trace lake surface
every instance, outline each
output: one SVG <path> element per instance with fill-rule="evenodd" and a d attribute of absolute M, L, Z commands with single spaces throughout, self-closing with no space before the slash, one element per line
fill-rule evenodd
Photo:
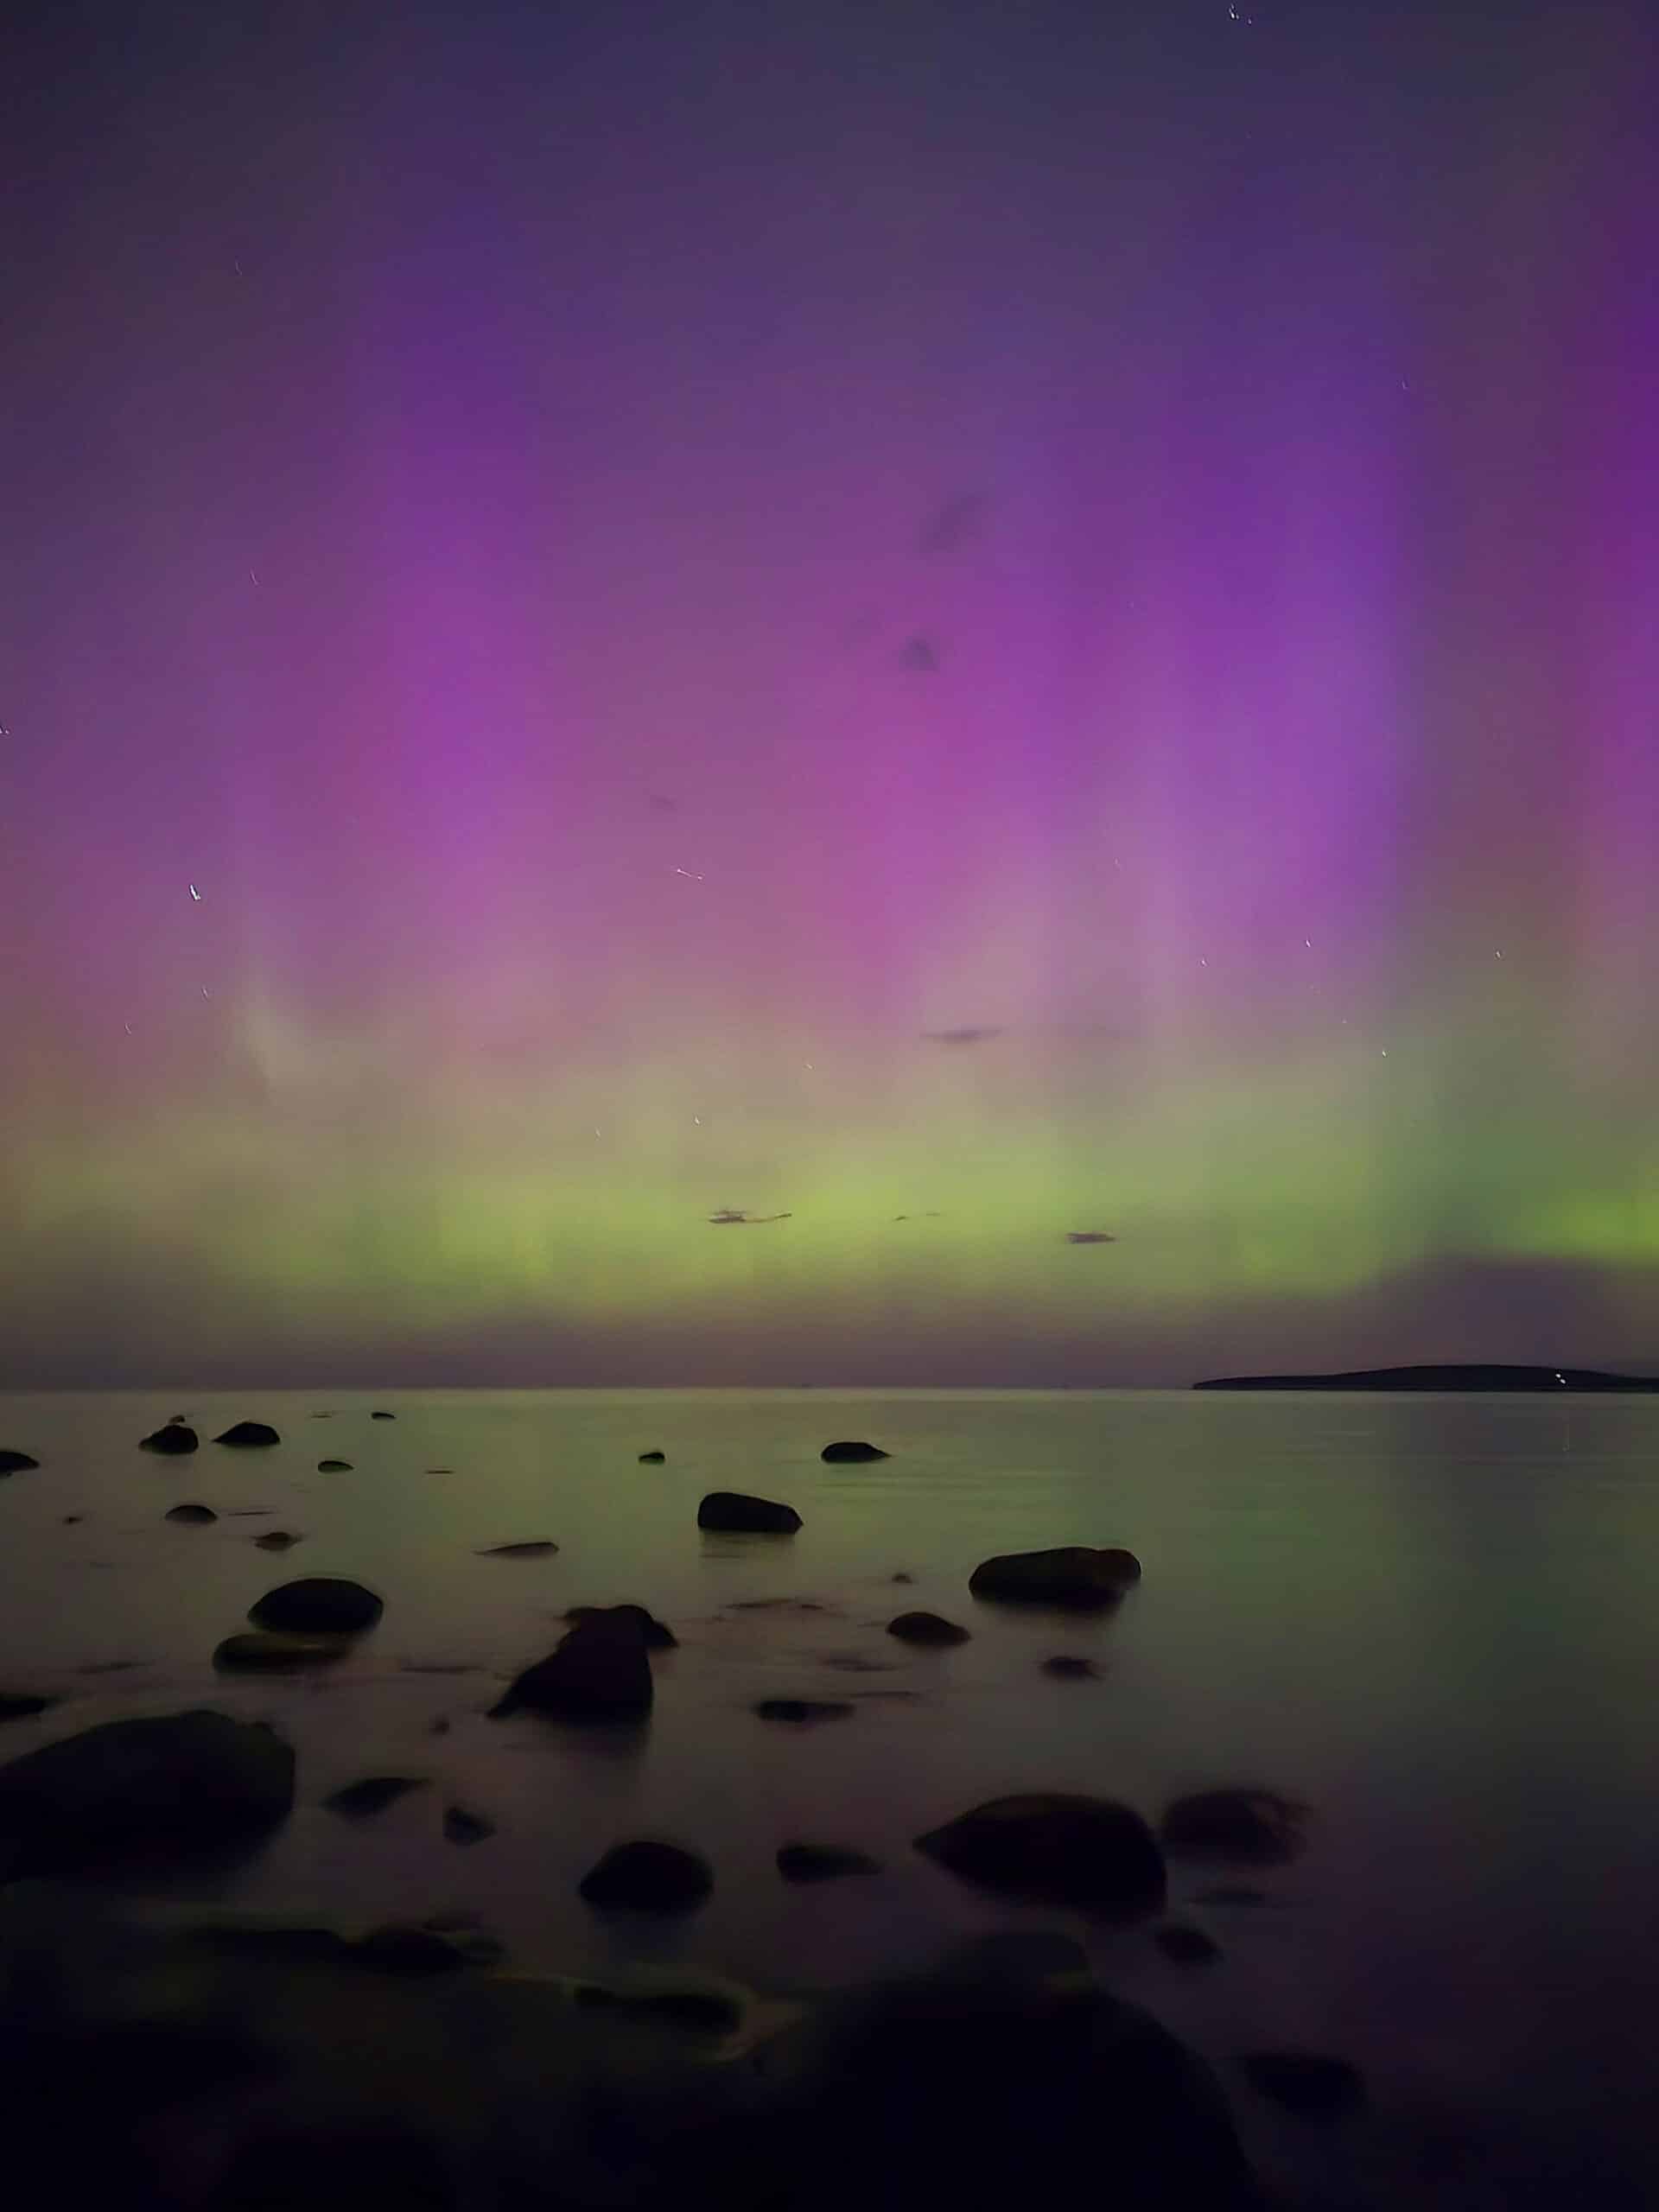
<path fill-rule="evenodd" d="M 700 1963 L 767 1990 L 821 1988 L 932 1956 L 957 1932 L 1062 1925 L 1084 1938 L 1103 1976 L 1205 2052 L 1226 2080 L 1251 2156 L 1308 2205 L 1468 2207 L 1659 2202 L 1650 2055 L 1659 1974 L 1655 1580 L 1659 1561 L 1659 1399 L 1122 1394 L 793 1392 L 15 1395 L 0 1400 L 0 1440 L 43 1463 L 0 1484 L 0 1688 L 49 1691 L 67 1702 L 0 1735 L 3 1757 L 102 1719 L 200 1704 L 277 1723 L 300 1751 L 300 1807 L 222 1897 L 360 1919 L 476 1909 L 526 1969 L 589 1973 L 626 1956 Z M 989 1796 L 1043 1787 L 1120 1796 L 1154 1818 L 1173 1794 L 1241 1781 L 1306 1799 L 1317 1814 L 1306 1856 L 1283 1871 L 1172 1868 L 1171 1914 L 1206 1927 L 1225 1955 L 1204 1968 L 1166 1961 L 1143 1928 L 1105 1931 L 982 1899 L 910 1849 L 914 1835 Z M 509 1676 L 556 1643 L 569 1605 L 638 1600 L 674 1626 L 682 1648 L 657 1656 L 650 1727 L 626 1740 L 485 1712 Z M 266 1588 L 315 1572 L 361 1578 L 385 1599 L 385 1618 L 341 1665 L 298 1679 L 216 1676 L 210 1654 Z M 1005 1611 L 968 1597 L 967 1574 L 990 1553 L 1070 1543 L 1128 1545 L 1146 1574 L 1115 1617 L 1090 1619 Z M 716 1889 L 700 1913 L 665 1929 L 599 1923 L 574 1894 L 577 1879 L 611 1842 L 645 1833 L 685 1841 L 712 1861 Z M 1370 2114 L 1320 2130 L 1255 2103 L 1229 2063 L 1237 2050 L 1290 2045 L 1344 2054 L 1368 2076 Z M 805 1526 L 791 1540 L 701 1535 L 696 1504 L 711 1487 L 753 1490 L 796 1504 Z M 791 1839 L 856 1844 L 885 1861 L 879 1877 L 792 1890 L 775 1873 L 774 1850 Z M 179 1410 L 207 1438 L 238 1417 L 270 1421 L 279 1447 L 159 1460 L 137 1439 Z M 346 1824 L 318 1802 L 343 1782 L 387 1770 L 434 1778 L 372 1822 Z M 749 1709 L 767 1694 L 853 1698 L 854 1717 L 805 1731 L 766 1725 Z M 909 1606 L 940 1611 L 974 1632 L 957 1649 L 912 1652 L 883 1632 Z M 498 1823 L 495 1838 L 466 1849 L 444 1841 L 441 1813 L 454 1800 Z M 1194 1891 L 1230 1878 L 1268 1890 L 1267 1907 L 1188 1906 Z M 893 1455 L 868 1467 L 823 1465 L 824 1442 L 868 1437 Z M 1047 1679 L 1039 1663 L 1058 1651 L 1095 1657 L 1098 1681 Z M 545 1536 L 561 1548 L 546 1560 L 484 1559 L 476 1548 Z M 192 1499 L 225 1516 L 206 1528 L 166 1523 L 166 1508 Z M 306 1536 L 284 1557 L 253 1547 L 274 1526 Z"/>

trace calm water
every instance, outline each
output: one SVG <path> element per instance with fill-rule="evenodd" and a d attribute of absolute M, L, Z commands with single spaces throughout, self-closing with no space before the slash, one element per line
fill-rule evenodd
<path fill-rule="evenodd" d="M 0 1738 L 7 1756 L 95 1720 L 201 1702 L 278 1723 L 301 1752 L 301 1809 L 227 1896 L 350 1916 L 478 1908 L 526 1967 L 586 1972 L 624 1953 L 699 1961 L 769 1989 L 823 1986 L 935 1952 L 954 1930 L 1058 1921 L 982 1902 L 908 1849 L 915 1834 L 989 1796 L 1043 1786 L 1116 1795 L 1153 1815 L 1176 1791 L 1255 1781 L 1308 1800 L 1319 1818 L 1306 1859 L 1266 1878 L 1272 1909 L 1193 1908 L 1227 1955 L 1210 1969 L 1174 1967 L 1136 1929 L 1088 1937 L 1102 1972 L 1226 2068 L 1230 2050 L 1287 2043 L 1344 2052 L 1369 2075 L 1373 2117 L 1319 2133 L 1235 2097 L 1251 2153 L 1313 2202 L 1372 2206 L 1659 2202 L 1659 2156 L 1644 2139 L 1659 1965 L 1655 1911 L 1654 1581 L 1659 1549 L 1659 1400 L 795 1392 L 13 1396 L 0 1400 L 0 1438 L 43 1463 L 0 1485 L 0 1687 L 54 1691 L 71 1701 Z M 483 1719 L 504 1678 L 552 1646 L 569 1605 L 637 1599 L 673 1624 L 683 1648 L 658 1657 L 652 1726 L 625 1746 L 536 1720 Z M 209 1655 L 266 1587 L 317 1571 L 360 1577 L 385 1598 L 385 1622 L 342 1666 L 301 1681 L 216 1678 Z M 1129 1545 L 1146 1578 L 1112 1620 L 1009 1615 L 968 1599 L 966 1575 L 988 1553 L 1073 1542 Z M 690 1923 L 644 1934 L 599 1926 L 574 1896 L 575 1882 L 608 1843 L 639 1832 L 682 1839 L 713 1861 L 716 1891 Z M 792 1541 L 702 1536 L 695 1504 L 711 1486 L 753 1489 L 796 1503 L 806 1524 Z M 792 1838 L 860 1844 L 887 1862 L 879 1878 L 791 1891 L 772 1866 L 777 1844 Z M 242 1415 L 273 1421 L 280 1448 L 158 1461 L 137 1440 L 176 1410 L 207 1436 Z M 361 1827 L 317 1808 L 340 1783 L 392 1770 L 436 1782 Z M 791 1693 L 855 1698 L 855 1718 L 800 1733 L 758 1722 L 753 1700 Z M 887 1618 L 916 1605 L 970 1625 L 974 1641 L 947 1653 L 910 1653 L 882 1633 Z M 447 1796 L 499 1822 L 493 1841 L 460 1850 L 439 1832 Z M 823 1466 L 822 1445 L 867 1436 L 894 1454 L 874 1467 Z M 185 1498 L 266 1515 L 179 1528 L 161 1516 Z M 1062 1649 L 1094 1655 L 1101 1681 L 1052 1681 L 1038 1662 Z M 480 1559 L 474 1547 L 547 1536 L 562 1548 L 548 1560 Z M 306 1535 L 284 1559 L 252 1546 L 273 1525 Z M 1224 1872 L 1174 1875 L 1173 1908 Z M 732 1610 L 760 1598 L 808 1601 L 823 1610 Z"/>

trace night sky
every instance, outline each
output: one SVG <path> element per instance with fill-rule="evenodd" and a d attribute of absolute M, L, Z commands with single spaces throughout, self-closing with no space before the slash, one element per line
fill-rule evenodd
<path fill-rule="evenodd" d="M 873 0 L 867 5 L 54 5 L 16 12 L 7 44 L 0 409 L 0 1383 L 1160 1383 L 1224 1370 L 1484 1357 L 1659 1363 L 1659 15 L 1642 6 Z"/>

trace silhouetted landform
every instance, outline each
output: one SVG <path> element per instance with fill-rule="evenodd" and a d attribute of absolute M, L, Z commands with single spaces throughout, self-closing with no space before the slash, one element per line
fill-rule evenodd
<path fill-rule="evenodd" d="M 178 1456 L 194 1452 L 199 1448 L 199 1438 L 194 1429 L 177 1421 L 170 1421 L 168 1424 L 142 1439 L 139 1448 L 163 1455 Z"/>
<path fill-rule="evenodd" d="M 1325 1374 L 1244 1376 L 1204 1379 L 1192 1385 L 1194 1389 L 1471 1392 L 1659 1392 L 1659 1378 L 1626 1376 L 1586 1369 L 1479 1363 L 1412 1365 Z"/>

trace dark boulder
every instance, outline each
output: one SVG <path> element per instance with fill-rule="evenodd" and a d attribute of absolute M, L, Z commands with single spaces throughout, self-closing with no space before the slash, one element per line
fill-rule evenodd
<path fill-rule="evenodd" d="M 758 1701 L 752 1709 L 757 1716 L 768 1721 L 807 1725 L 851 1716 L 855 1708 L 851 1703 L 839 1700 L 774 1698 Z"/>
<path fill-rule="evenodd" d="M 793 1534 L 802 1526 L 801 1516 L 791 1506 L 745 1494 L 717 1491 L 704 1497 L 698 1508 L 697 1524 L 702 1529 L 741 1533 Z"/>
<path fill-rule="evenodd" d="M 213 1510 L 197 1503 L 184 1503 L 169 1509 L 163 1517 L 168 1522 L 183 1524 L 201 1525 L 215 1522 L 219 1516 Z"/>
<path fill-rule="evenodd" d="M 122 1854 L 187 1852 L 255 1836 L 285 1820 L 294 1802 L 295 1757 L 291 1747 L 264 1724 L 242 1723 L 218 1712 L 196 1710 L 168 1716 L 112 1721 L 33 1751 L 0 1769 L 0 1860 L 10 1878 L 95 1864 Z"/>
<path fill-rule="evenodd" d="M 645 1643 L 637 1622 L 608 1611 L 583 1619 L 568 1632 L 553 1652 L 520 1674 L 491 1712 L 490 1718 L 503 1717 L 524 1707 L 572 1721 L 627 1720 L 649 1712 L 654 1691 Z"/>
<path fill-rule="evenodd" d="M 1205 1963 L 1213 1961 L 1221 1955 L 1219 1946 L 1203 1930 L 1185 1923 L 1171 1923 L 1154 1930 L 1154 1941 L 1167 1957 L 1179 1963 Z"/>
<path fill-rule="evenodd" d="M 404 1796 L 424 1785 L 423 1778 L 398 1776 L 369 1777 L 335 1790 L 321 1801 L 325 1808 L 350 1819 L 365 1819 L 378 1814 Z"/>
<path fill-rule="evenodd" d="M 1164 1812 L 1160 1828 L 1160 1841 L 1171 1855 L 1216 1858 L 1260 1865 L 1283 1864 L 1299 1855 L 1306 1847 L 1304 1827 L 1310 1808 L 1270 1791 L 1236 1787 L 1198 1793 L 1173 1801 Z"/>
<path fill-rule="evenodd" d="M 639 1630 L 648 1649 L 677 1649 L 677 1639 L 671 1629 L 654 1618 L 645 1608 L 630 1602 L 607 1607 L 581 1605 L 569 1608 L 565 1616 L 569 1621 L 616 1618 L 632 1622 Z"/>
<path fill-rule="evenodd" d="M 988 1889 L 1046 1902 L 1128 1916 L 1158 1910 L 1165 1901 L 1166 1875 L 1162 1855 L 1148 1825 L 1133 1809 L 1118 1802 L 1077 1795 L 1032 1793 L 991 1801 L 916 1839 L 915 1847 L 962 1878 Z"/>
<path fill-rule="evenodd" d="M 1253 2088 L 1262 2096 L 1302 2118 L 1332 2118 L 1360 2107 L 1366 2101 L 1363 2079 L 1352 2063 L 1336 2057 L 1291 2051 L 1265 2051 L 1241 2055 L 1237 2063 Z"/>
<path fill-rule="evenodd" d="M 443 1834 L 449 1842 L 461 1846 L 471 1846 L 488 1839 L 496 1833 L 495 1825 L 486 1819 L 457 1805 L 446 1806 L 442 1821 Z"/>
<path fill-rule="evenodd" d="M 958 1644 L 971 1638 L 969 1630 L 935 1614 L 925 1611 L 912 1611 L 898 1616 L 887 1624 L 887 1633 L 901 1641 L 918 1645 L 941 1648 Z"/>
<path fill-rule="evenodd" d="M 647 1451 L 638 1455 L 639 1464 L 663 1464 L 665 1460 L 665 1454 L 660 1451 Z"/>
<path fill-rule="evenodd" d="M 283 1530 L 275 1530 L 261 1534 L 251 1540 L 257 1548 L 274 1552 L 284 1551 L 304 1540 L 301 1535 Z"/>
<path fill-rule="evenodd" d="M 1097 1678 L 1099 1670 L 1095 1662 L 1087 1657 L 1075 1655 L 1057 1655 L 1041 1662 L 1041 1671 L 1052 1678 L 1070 1680 Z"/>
<path fill-rule="evenodd" d="M 194 1452 L 199 1447 L 199 1437 L 194 1428 L 177 1422 L 169 1423 L 140 1440 L 140 1449 L 167 1456 L 180 1456 Z"/>
<path fill-rule="evenodd" d="M 703 1859 L 680 1847 L 653 1840 L 636 1840 L 613 1847 L 579 1884 L 579 1893 L 588 1903 L 601 1908 L 626 1907 L 650 1911 L 673 1912 L 690 1910 L 701 1904 L 713 1889 L 713 1874 Z"/>
<path fill-rule="evenodd" d="M 212 1656 L 214 1668 L 223 1671 L 283 1671 L 332 1663 L 346 1656 L 353 1639 L 339 1634 L 310 1634 L 246 1630 L 232 1635 L 218 1644 Z"/>
<path fill-rule="evenodd" d="M 779 1876 L 791 1884 L 804 1885 L 854 1876 L 873 1874 L 880 1871 L 879 1861 L 854 1848 L 797 1842 L 780 1847 L 775 1857 Z"/>
<path fill-rule="evenodd" d="M 894 1585 L 912 1585 L 915 1579 L 913 1575 L 906 1572 L 899 1571 L 894 1573 L 890 1579 Z"/>
<path fill-rule="evenodd" d="M 342 1459 L 331 1458 L 320 1460 L 317 1464 L 317 1471 L 330 1472 L 353 1471 L 353 1463 L 347 1462 Z"/>
<path fill-rule="evenodd" d="M 347 1578 L 315 1576 L 291 1581 L 267 1593 L 250 1609 L 249 1618 L 257 1628 L 302 1634 L 353 1635 L 370 1630 L 379 1621 L 385 1608 L 380 1597 Z"/>
<path fill-rule="evenodd" d="M 19 1693 L 0 1693 L 0 1722 L 33 1717 L 51 1707 L 59 1700 L 48 1696 Z"/>
<path fill-rule="evenodd" d="M 996 1556 L 982 1563 L 970 1576 L 969 1591 L 976 1598 L 1009 1603 L 1046 1605 L 1081 1610 L 1103 1609 L 1118 1604 L 1124 1591 L 1140 1578 L 1141 1569 L 1133 1554 L 1116 1548 L 1065 1547 L 1040 1551 Z"/>
<path fill-rule="evenodd" d="M 216 1443 L 235 1446 L 270 1446 L 280 1443 L 278 1433 L 267 1424 L 250 1420 L 244 1420 L 237 1422 L 213 1440 Z"/>
<path fill-rule="evenodd" d="M 884 1459 L 891 1455 L 865 1440 L 838 1440 L 827 1445 L 821 1452 L 821 1460 L 829 1463 L 861 1463 Z"/>
<path fill-rule="evenodd" d="M 396 1418 L 395 1414 L 390 1411 L 378 1409 L 372 1412 L 370 1418 L 378 1421 L 390 1421 Z"/>
<path fill-rule="evenodd" d="M 37 1468 L 41 1463 L 29 1453 L 12 1448 L 0 1448 L 0 1476 Z"/>
<path fill-rule="evenodd" d="M 557 1543 L 549 1540 L 528 1540 L 505 1543 L 479 1549 L 478 1556 L 523 1559 L 545 1557 L 556 1554 L 559 1548 Z"/>

